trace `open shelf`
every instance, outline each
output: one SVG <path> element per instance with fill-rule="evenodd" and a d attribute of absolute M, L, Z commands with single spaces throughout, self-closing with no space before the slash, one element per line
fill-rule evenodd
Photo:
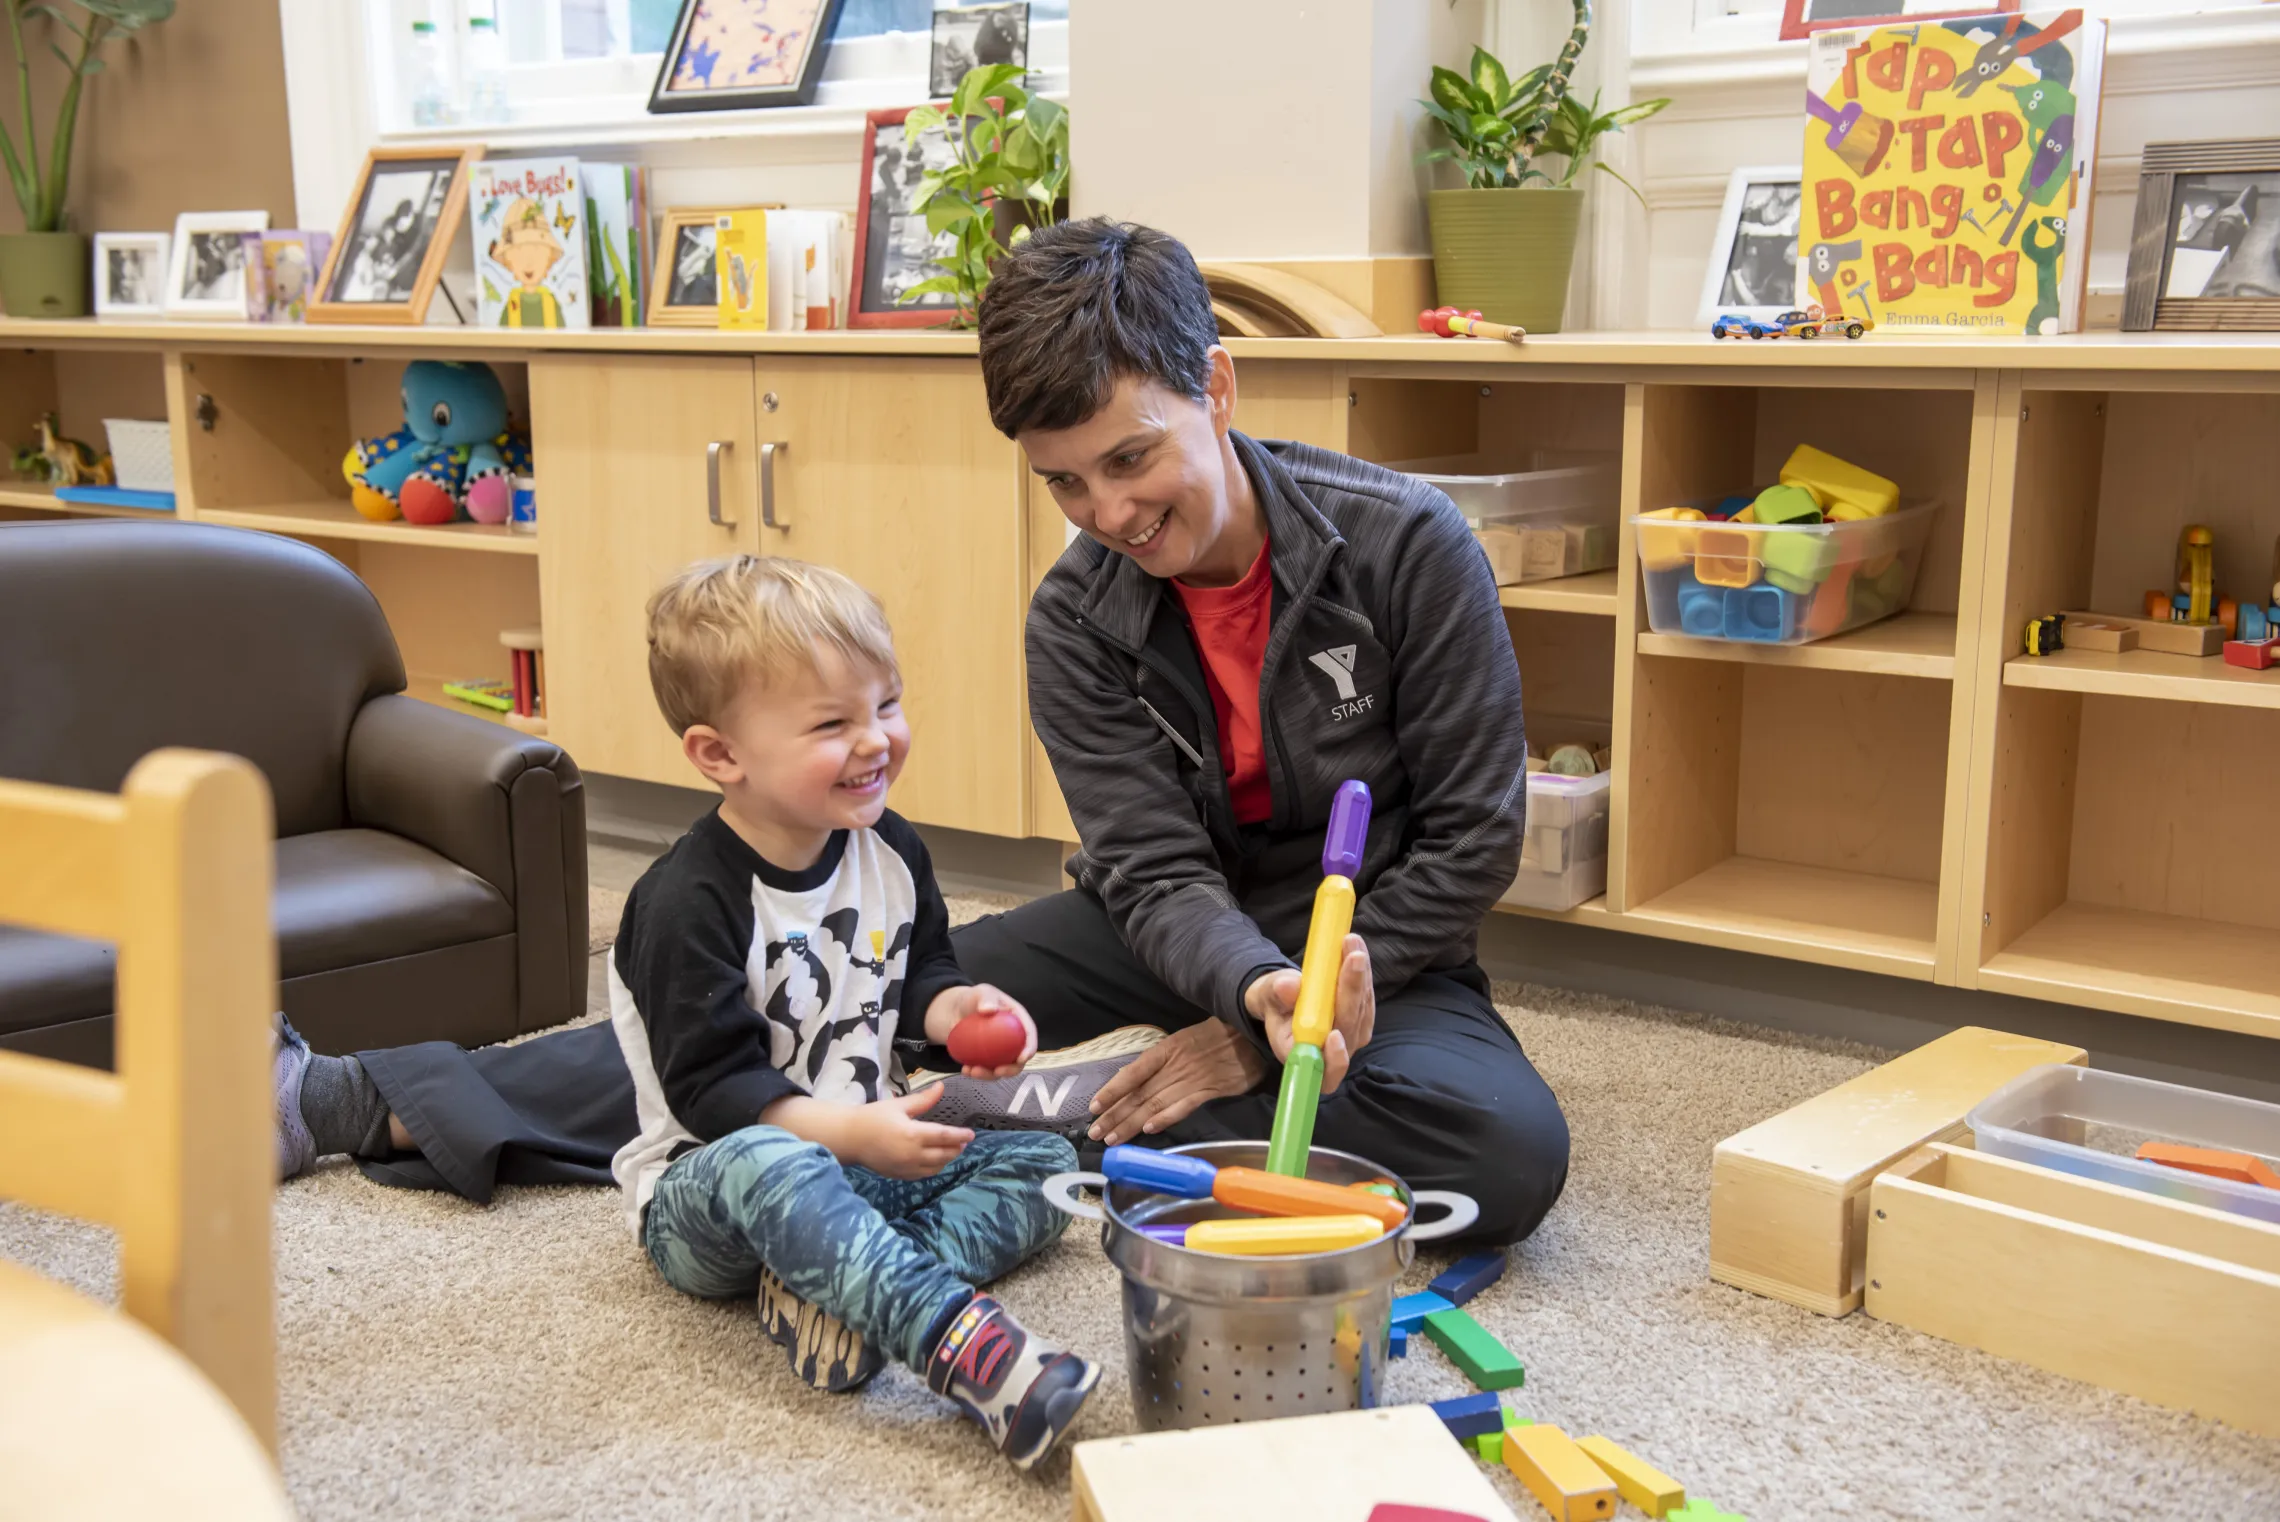
<path fill-rule="evenodd" d="M 1507 609 L 1525 609 L 1613 617 L 1617 610 L 1617 572 L 1613 569 L 1574 576 L 1499 588 L 1499 602 Z"/>
<path fill-rule="evenodd" d="M 1934 967 L 1938 893 L 1937 884 L 1735 855 L 1617 917 L 1625 928 L 1699 943 L 1928 980 Z"/>
<path fill-rule="evenodd" d="M 378 523 L 361 516 L 345 500 L 273 505 L 253 508 L 199 509 L 196 521 L 299 536 L 533 556 L 538 553 L 537 535 L 517 532 L 506 526 L 466 523 L 427 527 L 401 522 Z"/>
<path fill-rule="evenodd" d="M 2096 1006 L 2136 1015 L 2258 1035 L 2280 1037 L 2280 931 L 2071 901 L 2061 904 L 1980 968 L 1979 986 L 2007 993 Z"/>
<path fill-rule="evenodd" d="M 128 518 L 172 520 L 176 514 L 168 510 L 66 501 L 57 497 L 53 488 L 42 485 L 19 484 L 0 488 L 0 506 L 63 516 Z"/>
<path fill-rule="evenodd" d="M 1640 654 L 1950 680 L 1953 676 L 1956 620 L 1953 613 L 1911 611 L 1838 635 L 1800 645 L 1780 645 L 1698 638 L 1641 631 L 1636 645 Z"/>
<path fill-rule="evenodd" d="M 2255 671 L 2226 664 L 2220 657 L 2200 657 L 2139 650 L 2119 652 L 2065 649 L 2045 657 L 2014 656 L 2004 665 L 2004 684 L 2010 686 L 2192 703 L 2280 709 L 2280 671 Z"/>
<path fill-rule="evenodd" d="M 506 715 L 502 712 L 462 701 L 443 692 L 445 678 L 413 674 L 408 677 L 405 695 L 432 705 L 492 722 L 506 725 Z"/>

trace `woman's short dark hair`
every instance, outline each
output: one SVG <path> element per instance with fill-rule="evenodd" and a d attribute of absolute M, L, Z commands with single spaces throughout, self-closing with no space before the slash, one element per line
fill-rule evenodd
<path fill-rule="evenodd" d="M 1148 379 L 1192 400 L 1204 399 L 1218 333 L 1205 281 L 1191 254 L 1179 240 L 1154 229 L 1095 218 L 1058 224 L 1039 231 L 997 263 L 979 312 L 980 356 L 991 420 L 1009 438 L 1030 430 L 1058 430 L 1082 424 L 1106 405 L 1118 380 L 1129 375 Z"/>

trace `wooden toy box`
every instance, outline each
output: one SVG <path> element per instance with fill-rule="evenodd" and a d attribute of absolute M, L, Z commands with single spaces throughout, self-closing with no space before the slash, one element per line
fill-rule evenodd
<path fill-rule="evenodd" d="M 1865 1305 L 1870 1316 L 2269 1436 L 2280 1432 L 2280 1227 L 2242 1216 L 1950 1146 L 1933 1145 L 1901 1161 L 1870 1185 Z"/>
<path fill-rule="evenodd" d="M 2082 1048 L 1965 1026 L 1730 1138 L 1716 1147 L 1712 1168 L 1710 1272 L 1714 1279 L 1832 1316 L 1846 1315 L 1862 1304 L 1869 1185 L 1876 1175 L 1931 1141 L 1960 1139 L 1970 1109 L 2010 1079 L 2040 1064 L 2086 1062 Z"/>

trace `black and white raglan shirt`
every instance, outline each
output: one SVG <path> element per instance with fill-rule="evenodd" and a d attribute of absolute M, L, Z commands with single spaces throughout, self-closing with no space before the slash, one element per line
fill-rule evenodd
<path fill-rule="evenodd" d="M 895 1043 L 922 1045 L 924 1012 L 943 989 L 967 984 L 952 952 L 947 912 L 923 843 L 908 822 L 888 811 L 874 828 L 836 832 L 813 867 L 791 872 L 767 862 L 714 812 L 705 816 L 648 869 L 630 894 L 609 969 L 613 1026 L 634 1081 L 640 1130 L 612 1161 L 636 1235 L 657 1178 L 677 1155 L 757 1123 L 766 1106 L 797 1093 L 844 1105 L 870 1102 L 903 1090 Z"/>

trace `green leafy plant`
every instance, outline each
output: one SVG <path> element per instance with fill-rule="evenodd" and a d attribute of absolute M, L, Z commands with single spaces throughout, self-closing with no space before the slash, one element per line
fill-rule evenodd
<path fill-rule="evenodd" d="M 1606 172 L 1638 197 L 1637 188 L 1596 156 L 1600 138 L 1668 107 L 1668 98 L 1639 102 L 1601 114 L 1596 92 L 1588 108 L 1569 94 L 1571 74 L 1587 40 L 1591 21 L 1590 0 L 1574 0 L 1575 23 L 1556 60 L 1513 79 L 1498 58 L 1475 46 L 1468 76 L 1438 65 L 1432 72 L 1429 99 L 1420 102 L 1447 139 L 1448 146 L 1424 154 L 1426 162 L 1446 160 L 1460 164 L 1470 188 L 1515 187 L 1537 182 L 1563 188 L 1572 186 L 1586 164 Z M 1539 154 L 1566 158 L 1565 170 L 1557 177 L 1535 166 Z"/>
<path fill-rule="evenodd" d="M 925 172 L 911 206 L 912 214 L 924 214 L 930 235 L 955 234 L 955 248 L 932 261 L 946 272 L 916 283 L 898 298 L 905 303 L 931 295 L 953 294 L 958 303 L 957 326 L 973 325 L 994 264 L 1033 232 L 1060 219 L 1070 171 L 1068 114 L 1064 106 L 1020 88 L 1023 69 L 1007 63 L 975 67 L 961 79 L 947 108 L 927 106 L 911 110 L 904 123 L 905 143 L 915 148 L 924 133 L 943 130 L 955 156 L 949 167 Z"/>
<path fill-rule="evenodd" d="M 77 116 L 85 80 L 106 67 L 97 50 L 105 43 L 167 20 L 174 12 L 177 0 L 71 0 L 80 19 L 43 0 L 0 0 L 6 6 L 9 37 L 15 53 L 21 142 L 0 122 L 0 154 L 29 232 L 57 231 L 62 227 Z M 25 22 L 34 17 L 45 18 L 77 41 L 76 55 L 51 38 L 47 45 L 68 71 L 43 165 L 35 126 Z"/>

